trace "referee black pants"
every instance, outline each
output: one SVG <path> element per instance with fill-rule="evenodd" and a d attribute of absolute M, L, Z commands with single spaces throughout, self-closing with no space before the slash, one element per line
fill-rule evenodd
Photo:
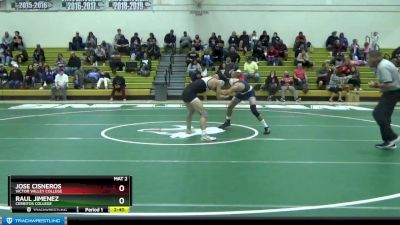
<path fill-rule="evenodd" d="M 397 102 L 400 101 L 400 91 L 398 90 L 399 91 L 394 91 L 384 92 L 380 99 L 378 104 L 375 108 L 373 112 L 373 116 L 378 125 L 379 125 L 382 138 L 383 142 L 390 141 L 391 141 L 397 138 L 399 136 L 392 130 L 391 125 L 391 118 L 394 108 L 395 107 Z"/>

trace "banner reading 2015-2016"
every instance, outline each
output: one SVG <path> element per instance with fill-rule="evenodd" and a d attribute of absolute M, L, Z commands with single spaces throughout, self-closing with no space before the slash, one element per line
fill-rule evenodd
<path fill-rule="evenodd" d="M 13 0 L 11 3 L 11 9 L 18 11 L 106 11 L 137 11 L 152 10 L 153 6 L 153 0 L 60 0 L 62 1 L 54 0 Z"/>

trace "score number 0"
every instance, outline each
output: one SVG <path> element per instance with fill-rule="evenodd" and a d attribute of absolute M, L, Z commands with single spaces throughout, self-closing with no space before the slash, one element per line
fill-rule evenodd
<path fill-rule="evenodd" d="M 119 191 L 122 192 L 126 191 L 125 190 L 125 186 L 124 185 L 120 185 L 119 187 Z M 120 199 L 119 197 L 119 202 L 122 206 L 125 202 L 125 199 L 122 197 Z"/>

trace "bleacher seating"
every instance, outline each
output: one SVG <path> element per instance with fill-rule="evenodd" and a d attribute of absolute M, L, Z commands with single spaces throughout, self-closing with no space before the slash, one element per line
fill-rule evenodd
<path fill-rule="evenodd" d="M 135 73 L 130 73 L 123 71 L 118 71 L 117 73 L 124 76 L 126 80 L 128 96 L 141 96 L 145 98 L 150 98 L 150 95 L 159 62 L 153 59 L 151 73 L 149 77 L 143 77 Z M 310 55 L 311 60 L 315 62 L 315 67 L 306 70 L 309 78 L 309 86 L 310 90 L 306 95 L 299 90 L 299 97 L 327 97 L 331 94 L 327 91 L 318 89 L 316 82 L 316 73 L 321 66 L 323 62 L 330 59 L 329 51 L 321 48 L 316 48 Z M 288 61 L 285 61 L 283 66 L 267 66 L 265 61 L 260 62 L 259 67 L 259 73 L 261 77 L 262 84 L 265 79 L 272 70 L 276 70 L 279 77 L 283 76 L 283 71 L 287 70 L 291 72 L 295 69 L 294 62 L 294 52 L 290 48 Z M 109 96 L 111 91 L 111 84 L 108 90 L 103 89 L 92 89 L 91 84 L 86 84 L 84 90 L 79 90 L 73 89 L 73 79 L 71 76 L 70 80 L 68 94 L 68 98 L 77 96 L 88 97 L 102 97 Z M 360 71 L 363 91 L 359 92 L 361 97 L 379 97 L 380 93 L 375 89 L 368 88 L 368 82 L 375 79 L 375 75 L 368 66 L 362 66 L 357 68 Z M 3 89 L 0 90 L 0 96 L 5 98 L 13 96 L 20 97 L 50 96 L 50 92 L 49 88 L 42 90 L 38 90 L 40 84 L 37 84 L 36 88 L 27 90 L 23 89 L 19 90 Z M 61 52 L 67 61 L 71 52 L 64 48 L 45 48 L 46 63 L 53 67 L 55 66 L 55 62 L 58 54 Z M 27 49 L 29 56 L 29 61 L 22 64 L 20 67 L 24 75 L 28 65 L 32 63 L 32 58 L 33 48 Z M 98 67 L 102 72 L 111 72 L 110 66 L 99 64 Z M 240 51 L 241 60 L 239 69 L 243 69 L 245 58 L 252 53 L 245 55 Z M 262 101 L 267 96 L 267 92 L 262 90 L 256 92 Z M 190 79 L 186 74 L 182 74 L 186 79 L 185 85 L 190 84 Z M 79 58 L 83 56 L 84 51 L 74 51 Z M 82 65 L 86 69 L 92 68 L 92 65 L 83 63 Z M 129 61 L 129 56 L 122 56 L 122 61 L 125 62 Z M 380 49 L 385 53 L 391 53 L 393 49 Z M 215 93 L 210 91 L 206 96 L 215 96 Z"/>
<path fill-rule="evenodd" d="M 123 71 L 118 71 L 117 75 L 123 75 L 126 81 L 126 92 L 128 96 L 136 96 L 149 97 L 159 62 L 158 60 L 152 60 L 152 70 L 149 77 L 140 76 L 135 72 L 131 73 Z M 102 85 L 101 89 L 92 89 L 92 84 L 85 84 L 85 90 L 80 90 L 74 89 L 73 78 L 74 77 L 70 76 L 67 95 L 69 99 L 76 97 L 101 97 L 110 96 L 112 86 L 111 83 L 106 91 Z M 41 84 L 36 84 L 34 89 L 18 89 L 20 90 L 4 89 L 0 90 L 0 97 L 33 97 L 37 96 L 39 97 L 50 96 L 50 88 L 48 87 L 43 90 L 38 90 Z M 64 48 L 45 48 L 46 65 L 47 64 L 54 68 L 56 60 L 59 53 L 63 54 L 65 60 L 68 61 L 71 52 Z M 32 64 L 32 56 L 34 49 L 30 47 L 27 51 L 30 59 L 19 66 L 24 75 L 29 64 Z M 111 70 L 107 63 L 104 65 L 99 62 L 97 68 L 104 72 L 109 72 L 111 75 Z M 82 60 L 82 66 L 86 70 L 94 67 L 89 64 L 85 64 Z M 78 57 L 82 58 L 84 51 L 74 51 Z M 129 56 L 122 56 L 122 61 L 126 62 L 130 60 Z M 14 56 L 18 52 L 13 52 Z"/>
<path fill-rule="evenodd" d="M 329 53 L 326 49 L 318 48 L 308 55 L 315 64 L 313 68 L 307 69 L 306 68 L 309 81 L 309 92 L 306 94 L 299 90 L 298 93 L 301 98 L 307 97 L 314 98 L 329 97 L 331 93 L 326 90 L 320 90 L 317 85 L 316 81 L 317 77 L 316 72 L 320 69 L 322 64 L 327 60 L 332 59 Z M 289 56 L 288 61 L 283 62 L 283 66 L 267 66 L 266 60 L 259 63 L 259 67 L 260 81 L 264 84 L 266 78 L 272 70 L 276 71 L 278 77 L 282 77 L 284 71 L 288 71 L 292 74 L 295 68 L 294 63 L 294 53 L 292 49 L 289 49 Z M 362 83 L 361 85 L 362 91 L 360 91 L 360 97 L 372 98 L 376 98 L 381 95 L 379 91 L 368 86 L 368 82 L 375 79 L 374 72 L 367 66 L 360 66 L 356 68 L 360 71 L 360 74 Z M 239 67 L 242 71 L 247 56 L 251 56 L 251 53 L 243 54 L 243 52 L 239 52 L 241 59 Z M 268 91 L 258 90 L 256 93 L 257 97 L 260 97 L 260 100 L 265 100 L 268 95 Z M 390 49 L 380 49 L 384 53 L 390 53 L 394 50 Z M 211 91 L 207 91 L 207 96 L 215 96 L 215 92 Z M 185 85 L 187 86 L 191 81 L 187 74 Z M 255 83 L 252 83 L 250 79 L 250 83 L 255 87 Z M 275 96 L 280 96 L 279 91 Z M 287 96 L 291 96 L 288 91 Z M 203 94 L 198 96 L 204 96 Z"/>

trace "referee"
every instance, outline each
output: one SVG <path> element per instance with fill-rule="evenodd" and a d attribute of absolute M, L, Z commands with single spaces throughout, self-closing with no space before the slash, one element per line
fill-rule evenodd
<path fill-rule="evenodd" d="M 376 144 L 375 147 L 381 149 L 396 149 L 396 142 L 400 140 L 399 135 L 394 132 L 391 127 L 391 118 L 394 108 L 396 104 L 400 99 L 400 74 L 398 70 L 393 63 L 383 58 L 381 52 L 377 51 L 370 51 L 369 56 L 368 63 L 371 68 L 375 70 L 378 81 L 370 81 L 368 85 L 372 88 L 379 88 L 382 93 L 382 95 L 378 103 L 373 112 L 373 116 L 375 120 L 379 126 L 383 142 L 382 144 Z"/>

